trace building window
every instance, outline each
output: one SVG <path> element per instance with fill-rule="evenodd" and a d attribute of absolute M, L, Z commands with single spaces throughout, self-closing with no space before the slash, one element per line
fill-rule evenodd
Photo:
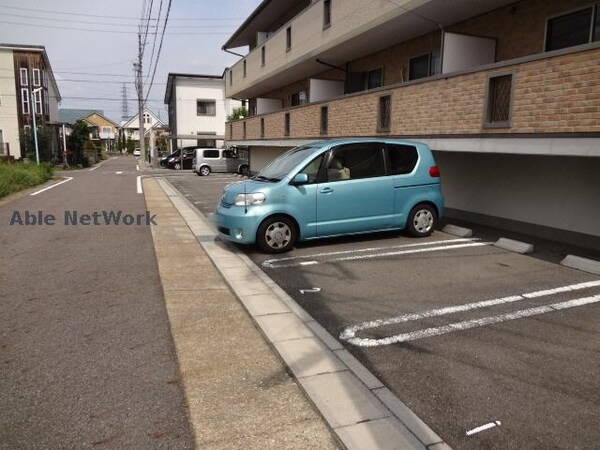
<path fill-rule="evenodd" d="M 29 90 L 25 88 L 23 88 L 22 90 L 21 88 L 21 93 L 22 113 L 25 114 L 30 114 L 30 107 Z"/>
<path fill-rule="evenodd" d="M 378 119 L 378 131 L 383 132 L 390 131 L 391 119 L 391 95 L 387 95 L 379 98 Z"/>
<path fill-rule="evenodd" d="M 246 139 L 247 133 L 247 124 L 244 120 L 243 125 L 243 139 Z"/>
<path fill-rule="evenodd" d="M 233 125 L 231 122 L 229 125 L 229 137 L 232 138 L 233 138 Z"/>
<path fill-rule="evenodd" d="M 545 50 L 548 51 L 556 50 L 600 40 L 600 3 L 590 7 L 556 17 L 548 19 L 547 24 Z"/>
<path fill-rule="evenodd" d="M 265 122 L 264 118 L 261 118 L 260 121 L 260 135 L 261 137 L 265 137 Z"/>
<path fill-rule="evenodd" d="M 111 128 L 106 126 L 102 126 L 101 129 L 102 133 L 107 133 L 105 134 L 111 133 Z"/>
<path fill-rule="evenodd" d="M 306 89 L 298 92 L 291 95 L 290 104 L 292 106 L 296 106 L 303 105 L 308 103 L 308 98 Z"/>
<path fill-rule="evenodd" d="M 38 114 L 43 114 L 42 92 L 39 90 L 34 93 L 35 107 L 35 113 Z"/>
<path fill-rule="evenodd" d="M 247 75 L 247 61 L 245 60 L 243 60 L 243 77 L 245 78 Z"/>
<path fill-rule="evenodd" d="M 26 68 L 20 68 L 20 84 L 23 86 L 28 86 L 29 83 L 28 78 L 28 69 Z"/>
<path fill-rule="evenodd" d="M 432 70 L 431 57 L 431 53 L 427 53 L 427 54 L 411 58 L 408 64 L 408 80 L 417 80 L 420 78 L 425 78 L 433 75 L 434 71 Z"/>
<path fill-rule="evenodd" d="M 485 126 L 492 127 L 506 127 L 510 126 L 510 118 L 512 87 L 513 78 L 512 74 L 490 77 L 488 80 L 488 86 L 487 105 Z"/>
<path fill-rule="evenodd" d="M 216 116 L 216 100 L 197 100 L 197 116 Z"/>
<path fill-rule="evenodd" d="M 150 114 L 146 112 L 144 112 L 142 118 L 143 116 L 143 123 L 146 124 L 150 124 L 152 120 Z"/>
<path fill-rule="evenodd" d="M 284 134 L 285 136 L 289 136 L 290 134 L 290 114 L 288 113 L 285 114 L 284 127 Z"/>
<path fill-rule="evenodd" d="M 383 85 L 383 68 L 379 68 L 367 72 L 366 83 L 366 89 L 372 89 L 380 87 Z"/>
<path fill-rule="evenodd" d="M 323 106 L 322 108 L 321 106 L 320 125 L 320 133 L 323 134 L 328 134 L 328 106 Z"/>
<path fill-rule="evenodd" d="M 292 33 L 291 26 L 286 28 L 286 51 L 290 51 L 292 46 Z"/>
<path fill-rule="evenodd" d="M 50 114 L 49 105 L 49 97 L 48 93 L 45 94 L 43 98 L 44 100 L 44 113 L 48 115 Z"/>
<path fill-rule="evenodd" d="M 230 68 L 229 75 L 229 83 L 231 87 L 233 83 L 233 73 L 231 69 Z"/>
<path fill-rule="evenodd" d="M 331 24 L 331 0 L 324 0 L 323 3 L 323 29 L 327 28 L 332 25 Z"/>
<path fill-rule="evenodd" d="M 37 87 L 41 85 L 41 81 L 40 70 L 36 68 L 32 69 L 32 80 L 33 86 L 35 86 Z"/>
<path fill-rule="evenodd" d="M 265 66 L 266 62 L 266 47 L 264 46 L 262 47 L 261 48 L 261 66 Z"/>

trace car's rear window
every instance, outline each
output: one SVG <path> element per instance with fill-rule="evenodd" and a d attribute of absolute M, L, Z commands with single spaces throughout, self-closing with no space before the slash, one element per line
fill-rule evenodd
<path fill-rule="evenodd" d="M 391 165 L 390 169 L 390 173 L 395 175 L 411 173 L 414 169 L 418 160 L 418 152 L 415 146 L 400 144 L 387 144 L 388 153 Z"/>

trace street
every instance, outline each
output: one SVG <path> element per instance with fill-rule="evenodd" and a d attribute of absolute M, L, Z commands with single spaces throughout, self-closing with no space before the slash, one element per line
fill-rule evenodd
<path fill-rule="evenodd" d="M 417 240 L 399 232 L 302 243 L 292 252 L 276 256 L 260 254 L 251 246 L 235 246 L 244 252 L 413 410 L 455 449 L 593 448 L 600 437 L 596 424 L 600 418 L 597 350 L 600 343 L 597 324 L 600 320 L 598 277 L 531 256 L 520 255 L 492 246 L 492 242 L 477 238 L 461 239 L 438 231 L 428 238 Z M 213 211 L 225 184 L 240 180 L 234 176 L 191 176 L 168 177 L 169 181 L 207 216 Z M 493 425 L 481 431 L 476 430 L 487 423 Z"/>
<path fill-rule="evenodd" d="M 194 438 L 189 427 L 183 390 L 178 381 L 180 376 L 171 338 L 149 225 L 64 225 L 64 211 L 77 211 L 80 215 L 103 211 L 121 211 L 125 214 L 146 214 L 144 198 L 136 189 L 136 163 L 132 157 L 109 160 L 91 169 L 65 173 L 71 180 L 34 196 L 28 195 L 0 207 L 0 287 L 0 336 L 2 355 L 0 378 L 0 448 L 194 448 Z M 55 225 L 8 225 L 14 211 L 39 211 L 56 216 Z"/>

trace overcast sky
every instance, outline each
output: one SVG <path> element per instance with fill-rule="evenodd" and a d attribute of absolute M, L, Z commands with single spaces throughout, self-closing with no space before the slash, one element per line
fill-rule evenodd
<path fill-rule="evenodd" d="M 130 117 L 137 113 L 137 107 L 133 70 L 133 64 L 137 57 L 138 42 L 137 33 L 144 6 L 152 5 L 152 18 L 156 19 L 162 2 L 161 19 L 155 44 L 153 35 L 149 33 L 143 63 L 147 89 L 151 76 L 149 72 L 153 46 L 156 60 L 164 20 L 169 0 L 0 0 L 0 43 L 39 45 L 45 46 L 63 98 L 60 108 L 102 109 L 106 116 L 119 123 L 121 117 L 122 87 L 126 82 Z M 226 67 L 240 59 L 221 50 L 223 44 L 242 22 L 259 4 L 261 0 L 171 0 L 171 9 L 153 85 L 148 96 L 148 107 L 167 121 L 164 97 L 168 72 L 220 75 Z M 75 97 L 99 98 L 95 100 L 79 99 Z M 158 31 L 156 26 L 150 28 L 150 32 Z"/>

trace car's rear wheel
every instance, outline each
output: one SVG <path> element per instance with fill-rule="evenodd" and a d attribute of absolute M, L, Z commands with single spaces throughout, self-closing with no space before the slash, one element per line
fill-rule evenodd
<path fill-rule="evenodd" d="M 209 175 L 211 171 L 209 167 L 207 166 L 202 166 L 199 171 L 199 175 L 203 176 L 207 176 Z"/>
<path fill-rule="evenodd" d="M 407 222 L 407 229 L 410 234 L 416 237 L 425 237 L 431 235 L 437 223 L 437 214 L 435 210 L 431 205 L 425 204 L 419 204 L 410 211 Z"/>
<path fill-rule="evenodd" d="M 275 216 L 265 219 L 258 229 L 256 242 L 259 249 L 266 253 L 282 253 L 290 250 L 294 247 L 297 237 L 296 227 L 292 220 L 284 216 Z"/>
<path fill-rule="evenodd" d="M 174 165 L 174 169 L 179 170 L 181 169 L 181 164 L 179 163 L 175 163 Z"/>

